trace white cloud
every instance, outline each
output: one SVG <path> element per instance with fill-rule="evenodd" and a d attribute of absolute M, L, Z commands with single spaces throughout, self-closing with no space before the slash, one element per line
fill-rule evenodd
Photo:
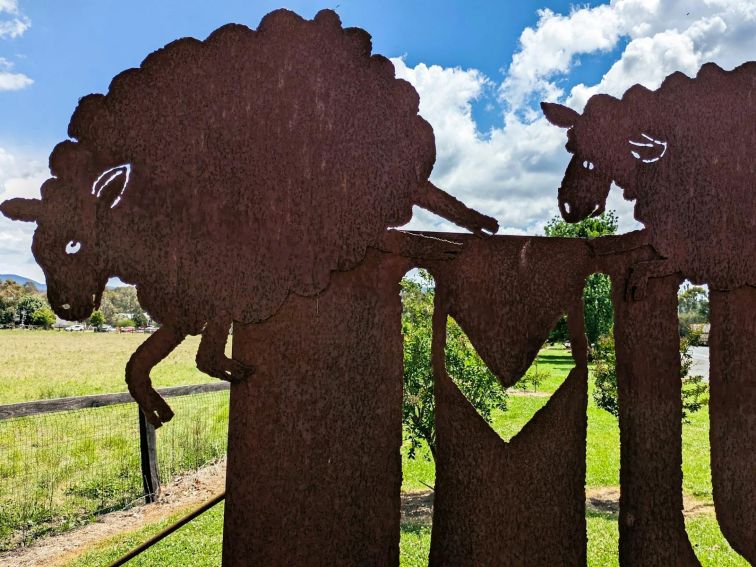
<path fill-rule="evenodd" d="M 713 61 L 725 68 L 731 68 L 752 58 L 756 50 L 756 4 L 751 0 L 635 0 L 614 0 L 608 4 L 574 10 L 568 15 L 557 14 L 549 10 L 540 10 L 536 28 L 526 28 L 520 36 L 520 50 L 514 55 L 499 92 L 503 99 L 513 110 L 520 110 L 534 99 L 558 100 L 564 98 L 564 91 L 560 84 L 579 61 L 579 56 L 616 49 L 624 38 L 627 43 L 620 57 L 597 85 L 579 84 L 572 88 L 566 103 L 580 109 L 592 94 L 600 92 L 618 95 L 637 82 L 654 90 L 665 77 L 676 70 L 693 75 L 704 62 Z"/>
<path fill-rule="evenodd" d="M 14 39 L 24 34 L 31 26 L 31 22 L 28 17 L 21 13 L 16 0 L 0 0 L 0 39 L 5 38 Z"/>
<path fill-rule="evenodd" d="M 556 211 L 556 189 L 569 156 L 564 152 L 558 153 L 556 149 L 564 146 L 563 133 L 541 120 L 526 124 L 512 115 L 504 127 L 492 129 L 487 135 L 479 131 L 472 115 L 472 105 L 493 83 L 479 71 L 419 64 L 413 68 L 406 65 L 402 58 L 393 59 L 397 76 L 412 82 L 420 96 L 420 114 L 433 126 L 436 139 L 437 159 L 431 178 L 436 185 L 459 198 L 469 206 L 496 217 L 502 226 L 502 232 L 519 232 L 536 229 Z M 434 230 L 459 230 L 450 223 L 417 208 L 408 228 Z"/>
<path fill-rule="evenodd" d="M 18 5 L 16 0 L 0 0 L 0 39 L 14 39 L 21 36 L 30 27 L 31 23 L 28 17 L 24 16 L 19 10 Z M 13 63 L 6 59 L 0 56 L 0 92 L 5 91 L 13 91 L 20 90 L 29 86 L 33 83 L 33 80 L 25 74 L 12 71 Z"/>
<path fill-rule="evenodd" d="M 614 10 L 609 5 L 601 5 L 594 8 L 582 8 L 574 11 L 568 16 L 557 14 L 547 9 L 538 11 L 539 19 L 535 29 L 528 27 L 520 35 L 520 50 L 514 55 L 506 77 L 501 86 L 500 93 L 503 100 L 512 108 L 519 109 L 534 94 L 554 99 L 562 96 L 562 89 L 550 79 L 558 74 L 566 74 L 574 64 L 576 55 L 598 51 L 607 51 L 614 47 L 621 36 L 622 24 Z"/>
<path fill-rule="evenodd" d="M 0 148 L 0 202 L 12 197 L 40 197 L 40 186 L 49 175 L 49 171 L 43 158 L 26 156 Z M 45 281 L 42 272 L 31 254 L 31 241 L 36 224 L 12 221 L 0 215 L 0 273 L 12 273 L 32 278 L 38 281 Z"/>
<path fill-rule="evenodd" d="M 13 91 L 22 89 L 32 84 L 33 80 L 23 73 L 16 73 L 5 71 L 0 71 L 0 91 Z"/>
<path fill-rule="evenodd" d="M 498 218 L 504 233 L 539 233 L 547 220 L 557 212 L 556 195 L 569 155 L 564 149 L 564 132 L 546 123 L 535 103 L 541 100 L 557 100 L 580 110 L 591 95 L 601 92 L 618 96 L 637 82 L 654 89 L 674 70 L 693 76 L 704 62 L 714 61 L 727 70 L 752 58 L 756 50 L 756 3 L 751 0 L 617 0 L 597 6 L 577 8 L 564 15 L 540 9 L 536 26 L 522 31 L 519 50 L 514 54 L 504 79 L 498 87 L 480 71 L 444 68 L 422 64 L 410 69 L 402 59 L 393 59 L 398 76 L 410 81 L 421 95 L 420 112 L 434 127 L 438 156 L 432 179 L 438 185 L 473 207 Z M 570 73 L 584 55 L 609 52 L 624 44 L 624 49 L 598 83 L 568 86 Z M 502 123 L 485 134 L 479 132 L 472 115 L 472 103 L 494 89 L 502 106 Z M 624 200 L 619 188 L 612 188 L 606 207 L 618 211 L 621 233 L 641 226 L 632 217 L 633 203 Z M 455 230 L 450 224 L 417 209 L 410 228 Z"/>

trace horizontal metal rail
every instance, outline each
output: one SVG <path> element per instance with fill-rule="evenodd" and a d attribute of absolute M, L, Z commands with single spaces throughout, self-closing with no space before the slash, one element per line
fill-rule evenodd
<path fill-rule="evenodd" d="M 34 401 L 4 405 L 0 405 L 0 421 L 9 419 L 49 413 L 108 406 L 118 404 L 131 403 L 135 401 L 129 392 L 114 393 Z M 227 390 L 231 385 L 227 382 L 218 381 L 202 384 L 162 388 L 156 390 L 164 397 L 172 397 Z"/>

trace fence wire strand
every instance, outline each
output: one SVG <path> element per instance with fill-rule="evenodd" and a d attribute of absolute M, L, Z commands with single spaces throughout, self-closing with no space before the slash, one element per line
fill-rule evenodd
<path fill-rule="evenodd" d="M 60 531 L 90 521 L 99 514 L 127 508 L 142 501 L 145 496 L 141 474 L 137 404 L 129 403 L 96 408 L 75 410 L 0 421 L 0 551 L 28 543 L 43 534 Z M 213 392 L 168 398 L 176 415 L 173 420 L 157 430 L 158 467 L 161 485 L 167 484 L 178 474 L 195 470 L 225 455 L 227 446 L 228 410 L 229 391 Z"/>

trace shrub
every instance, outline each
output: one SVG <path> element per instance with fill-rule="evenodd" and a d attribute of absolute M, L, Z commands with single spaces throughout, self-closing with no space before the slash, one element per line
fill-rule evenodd
<path fill-rule="evenodd" d="M 612 333 L 601 337 L 597 342 L 594 352 L 594 382 L 595 386 L 593 397 L 596 405 L 617 417 L 619 412 L 617 390 L 616 359 L 614 338 Z M 690 352 L 691 341 L 685 337 L 680 339 L 681 375 L 682 387 L 683 421 L 687 423 L 689 414 L 697 411 L 708 403 L 708 385 L 700 375 L 689 375 L 692 364 L 692 356 Z"/>

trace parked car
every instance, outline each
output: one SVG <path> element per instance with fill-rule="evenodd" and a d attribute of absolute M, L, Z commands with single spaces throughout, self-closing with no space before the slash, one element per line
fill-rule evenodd
<path fill-rule="evenodd" d="M 144 328 L 144 332 L 147 333 L 152 333 L 158 330 L 158 327 L 153 326 L 149 326 Z"/>
<path fill-rule="evenodd" d="M 69 332 L 74 331 L 83 331 L 85 330 L 85 326 L 81 324 L 75 324 L 65 328 L 64 330 Z"/>
<path fill-rule="evenodd" d="M 133 333 L 135 332 L 135 328 L 133 327 L 120 327 L 120 332 L 125 333 Z"/>
<path fill-rule="evenodd" d="M 115 332 L 115 328 L 113 326 L 109 325 L 106 324 L 95 328 L 95 332 Z"/>

